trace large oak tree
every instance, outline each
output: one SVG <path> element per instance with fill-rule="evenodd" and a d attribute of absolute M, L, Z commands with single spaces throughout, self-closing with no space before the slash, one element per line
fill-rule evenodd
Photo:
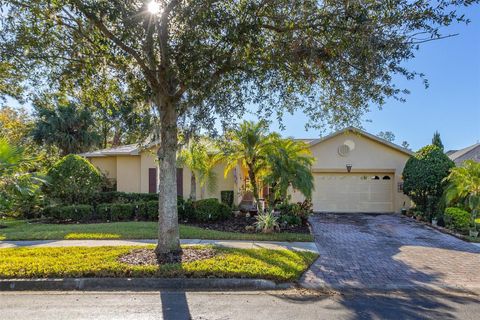
<path fill-rule="evenodd" d="M 327 0 L 156 0 L 157 6 L 138 0 L 0 0 L 2 9 L 0 24 L 0 53 L 3 66 L 9 66 L 9 73 L 26 80 L 16 85 L 29 92 L 65 87 L 74 89 L 82 87 L 84 81 L 107 74 L 116 78 L 126 88 L 137 93 L 154 106 L 157 114 L 161 144 L 157 152 L 159 164 L 159 239 L 156 251 L 160 259 L 180 250 L 176 205 L 176 159 L 178 127 L 196 129 L 203 127 L 212 128 L 218 118 L 224 124 L 241 117 L 248 102 L 257 105 L 259 114 L 281 118 L 284 113 L 302 110 L 311 120 L 309 125 L 319 126 L 327 122 L 339 126 L 356 122 L 372 103 L 382 105 L 387 97 L 402 98 L 402 91 L 393 84 L 392 77 L 399 74 L 411 79 L 417 73 L 404 69 L 402 62 L 413 57 L 417 44 L 440 38 L 439 28 L 465 18 L 456 13 L 456 6 L 471 4 L 478 1 L 460 0 L 376 0 Z M 8 79 L 1 82 L 7 85 L 15 80 Z"/>

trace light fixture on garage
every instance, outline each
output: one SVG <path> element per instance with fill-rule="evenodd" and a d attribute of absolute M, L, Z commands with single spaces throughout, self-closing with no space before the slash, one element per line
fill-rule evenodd
<path fill-rule="evenodd" d="M 346 164 L 346 168 L 348 173 L 350 173 L 352 168 L 352 164 Z"/>

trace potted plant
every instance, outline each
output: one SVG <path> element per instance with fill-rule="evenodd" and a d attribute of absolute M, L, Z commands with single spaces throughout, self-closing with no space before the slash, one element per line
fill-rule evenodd
<path fill-rule="evenodd" d="M 262 232 L 265 233 L 272 233 L 276 230 L 280 230 L 277 217 L 274 216 L 272 212 L 267 212 L 263 213 L 259 213 L 256 217 L 256 221 L 257 220 L 254 224 L 255 225 L 257 230 Z"/>
<path fill-rule="evenodd" d="M 403 202 L 403 205 L 401 209 L 401 214 L 403 215 L 407 215 L 407 209 L 405 207 L 405 202 Z"/>
<path fill-rule="evenodd" d="M 433 226 L 437 226 L 438 224 L 438 220 L 436 216 L 432 217 L 431 223 Z"/>
<path fill-rule="evenodd" d="M 477 238 L 479 233 L 475 226 L 473 226 L 469 231 L 469 236 L 472 238 Z"/>
<path fill-rule="evenodd" d="M 239 217 L 241 213 L 241 212 L 238 206 L 234 204 L 232 207 L 232 212 L 233 210 L 234 217 Z"/>

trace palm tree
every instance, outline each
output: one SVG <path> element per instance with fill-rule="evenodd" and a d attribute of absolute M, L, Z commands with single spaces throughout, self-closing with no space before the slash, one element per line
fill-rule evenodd
<path fill-rule="evenodd" d="M 250 182 L 252 186 L 254 200 L 258 205 L 259 196 L 258 179 L 267 171 L 268 165 L 267 157 L 269 153 L 274 145 L 273 141 L 279 136 L 268 132 L 268 127 L 265 121 L 261 121 L 256 123 L 251 121 L 244 121 L 238 128 L 231 131 L 226 134 L 226 141 L 220 158 L 227 163 L 224 172 L 225 176 L 239 164 L 247 169 Z"/>
<path fill-rule="evenodd" d="M 447 205 L 457 202 L 463 202 L 464 205 L 471 210 L 473 227 L 475 228 L 475 219 L 480 209 L 480 164 L 472 160 L 468 160 L 463 163 L 464 166 L 452 168 L 450 173 L 445 180 L 449 183 L 448 184 L 444 194 L 445 200 Z"/>
<path fill-rule="evenodd" d="M 8 211 L 12 206 L 17 197 L 23 195 L 33 195 L 39 188 L 41 184 L 45 182 L 42 177 L 34 173 L 28 171 L 35 159 L 25 157 L 24 150 L 23 148 L 12 145 L 5 139 L 0 139 L 0 212 Z"/>
<path fill-rule="evenodd" d="M 62 156 L 88 151 L 93 146 L 97 145 L 100 139 L 99 135 L 94 130 L 95 126 L 91 111 L 85 107 L 82 107 L 72 102 L 51 106 L 41 102 L 36 102 L 34 105 L 36 116 L 36 120 L 32 132 L 33 140 L 38 144 L 58 147 Z"/>
<path fill-rule="evenodd" d="M 216 188 L 216 175 L 213 169 L 217 162 L 218 157 L 215 156 L 210 152 L 208 144 L 196 141 L 191 141 L 187 146 L 181 150 L 177 161 L 190 169 L 192 173 L 191 178 L 191 188 L 190 199 L 195 200 L 196 198 L 196 189 L 197 179 L 201 190 L 201 198 L 203 198 L 203 190 L 206 185 L 210 192 L 214 192 Z"/>
<path fill-rule="evenodd" d="M 313 177 L 311 171 L 311 167 L 314 160 L 309 149 L 307 144 L 303 142 L 290 139 L 275 139 L 274 147 L 268 155 L 267 159 L 269 170 L 265 177 L 265 181 L 271 185 L 273 190 L 273 198 L 269 199 L 272 203 L 275 199 L 286 199 L 288 188 L 291 187 L 301 192 L 307 198 L 311 198 L 312 192 L 314 188 Z"/>

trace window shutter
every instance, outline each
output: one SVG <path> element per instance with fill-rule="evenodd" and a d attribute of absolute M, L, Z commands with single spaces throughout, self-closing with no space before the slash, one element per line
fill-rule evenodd
<path fill-rule="evenodd" d="M 177 183 L 177 196 L 179 196 L 183 197 L 183 168 L 177 168 L 176 174 L 177 173 L 176 177 Z"/>
<path fill-rule="evenodd" d="M 157 168 L 149 168 L 148 174 L 149 178 L 149 193 L 157 193 Z"/>

